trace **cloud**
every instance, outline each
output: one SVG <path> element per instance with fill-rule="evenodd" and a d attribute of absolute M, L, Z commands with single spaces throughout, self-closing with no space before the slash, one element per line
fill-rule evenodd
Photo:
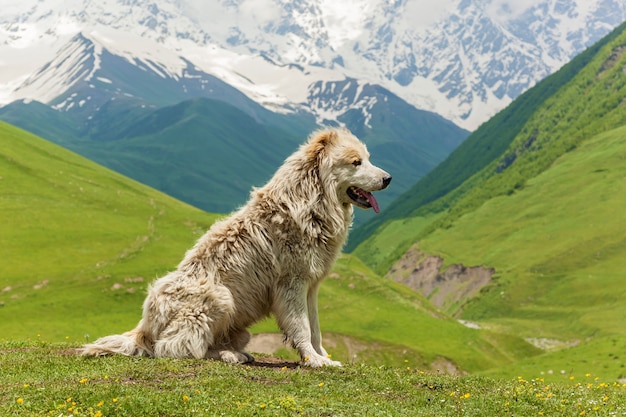
<path fill-rule="evenodd" d="M 251 17 L 258 25 L 262 26 L 269 23 L 274 22 L 280 19 L 282 12 L 282 7 L 273 0 L 242 0 L 239 6 L 239 15 L 244 17 L 247 16 Z"/>
<path fill-rule="evenodd" d="M 419 28 L 426 28 L 431 26 L 447 14 L 455 3 L 455 0 L 407 0 L 405 4 L 403 13 L 406 21 L 414 27 Z"/>
<path fill-rule="evenodd" d="M 359 35 L 363 32 L 364 26 L 370 17 L 371 14 L 375 12 L 377 5 L 370 0 L 320 0 L 318 5 L 329 35 L 331 45 L 336 49 L 345 43 L 357 39 Z"/>
<path fill-rule="evenodd" d="M 487 14 L 494 19 L 506 22 L 517 18 L 529 9 L 534 6 L 545 2 L 545 0 L 491 0 L 486 8 Z"/>

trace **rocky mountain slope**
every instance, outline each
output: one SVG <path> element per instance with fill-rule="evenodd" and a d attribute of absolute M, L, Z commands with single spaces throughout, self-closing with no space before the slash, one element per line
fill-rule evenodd
<path fill-rule="evenodd" d="M 8 4 L 0 20 L 0 50 L 4 56 L 1 95 L 4 103 L 23 97 L 48 102 L 60 88 L 28 89 L 32 82 L 27 80 L 40 67 L 53 59 L 58 49 L 79 32 L 100 36 L 108 42 L 124 46 L 129 58 L 154 63 L 166 73 L 174 73 L 188 66 L 179 59 L 170 59 L 173 53 L 237 88 L 264 106 L 284 112 L 306 109 L 323 122 L 328 115 L 317 96 L 316 81 L 343 81 L 346 77 L 381 85 L 415 107 L 435 112 L 471 131 L 533 84 L 555 70 L 626 19 L 626 6 L 620 0 L 540 0 L 513 4 L 497 0 L 448 0 L 436 5 L 414 1 L 353 0 L 346 2 L 300 0 L 204 2 L 200 0 L 172 1 L 168 0 L 91 2 L 83 0 L 39 2 L 27 0 Z"/>

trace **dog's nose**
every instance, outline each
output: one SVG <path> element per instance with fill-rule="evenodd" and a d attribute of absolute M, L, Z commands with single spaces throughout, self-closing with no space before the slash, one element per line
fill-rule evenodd
<path fill-rule="evenodd" d="M 383 178 L 383 189 L 387 187 L 391 181 L 392 179 L 393 178 L 389 175 Z"/>

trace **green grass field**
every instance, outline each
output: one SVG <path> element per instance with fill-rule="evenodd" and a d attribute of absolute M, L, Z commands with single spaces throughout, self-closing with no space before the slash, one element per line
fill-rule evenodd
<path fill-rule="evenodd" d="M 626 385 L 600 378 L 591 370 L 585 374 L 564 376 L 560 382 L 549 382 L 542 378 L 529 378 L 522 374 L 512 378 L 497 380 L 479 376 L 455 377 L 421 370 L 412 366 L 392 367 L 357 364 L 339 368 L 307 369 L 270 358 L 261 358 L 255 366 L 229 365 L 214 361 L 134 358 L 123 357 L 85 358 L 75 355 L 73 344 L 0 343 L 0 365 L 4 371 L 0 383 L 0 416 L 87 416 L 91 417 L 152 415 L 157 416 L 356 416 L 439 416 L 443 417 L 476 416 L 618 416 L 626 414 Z"/>

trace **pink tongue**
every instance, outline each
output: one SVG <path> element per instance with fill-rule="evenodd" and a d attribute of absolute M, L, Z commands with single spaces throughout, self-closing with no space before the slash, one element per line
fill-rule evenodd
<path fill-rule="evenodd" d="M 378 214 L 380 211 L 378 203 L 376 199 L 372 193 L 366 192 L 365 195 L 367 198 L 374 211 Z"/>

